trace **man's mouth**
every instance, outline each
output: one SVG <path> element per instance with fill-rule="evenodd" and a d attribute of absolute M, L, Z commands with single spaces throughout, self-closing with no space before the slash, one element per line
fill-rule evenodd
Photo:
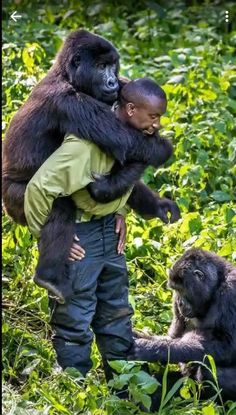
<path fill-rule="evenodd" d="M 155 133 L 155 129 L 153 128 L 150 128 L 143 130 L 143 133 L 149 135 L 153 135 Z"/>

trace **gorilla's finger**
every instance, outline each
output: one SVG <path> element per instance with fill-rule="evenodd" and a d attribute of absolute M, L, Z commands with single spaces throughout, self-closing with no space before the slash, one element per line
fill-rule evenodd
<path fill-rule="evenodd" d="M 104 176 L 98 173 L 93 172 L 92 175 L 92 177 L 96 180 L 101 180 L 103 177 Z"/>
<path fill-rule="evenodd" d="M 158 209 L 157 216 L 158 217 L 166 224 L 169 223 L 169 219 L 167 215 L 168 211 L 168 209 L 163 207 L 159 207 Z"/>
<path fill-rule="evenodd" d="M 132 332 L 134 340 L 135 339 L 150 339 L 152 340 L 154 336 L 154 335 L 146 333 L 142 331 L 140 331 L 136 330 Z"/>
<path fill-rule="evenodd" d="M 173 223 L 180 219 L 181 215 L 181 214 L 180 210 L 177 204 L 175 203 L 173 203 L 172 207 L 171 205 L 171 210 L 170 210 L 171 212 L 170 223 Z"/>

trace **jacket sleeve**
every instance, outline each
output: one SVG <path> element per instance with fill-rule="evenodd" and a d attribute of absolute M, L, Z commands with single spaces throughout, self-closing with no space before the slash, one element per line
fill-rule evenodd
<path fill-rule="evenodd" d="M 124 207 L 119 209 L 116 213 L 123 216 L 124 217 L 126 217 L 128 213 L 132 212 L 131 211 L 131 208 L 126 204 Z"/>
<path fill-rule="evenodd" d="M 90 143 L 79 139 L 73 136 L 68 136 L 61 145 L 44 163 L 35 174 L 27 185 L 24 201 L 24 207 L 26 219 L 30 230 L 33 235 L 39 238 L 41 229 L 45 222 L 52 208 L 53 201 L 59 197 L 68 196 L 77 191 L 85 187 L 91 180 L 91 147 Z"/>

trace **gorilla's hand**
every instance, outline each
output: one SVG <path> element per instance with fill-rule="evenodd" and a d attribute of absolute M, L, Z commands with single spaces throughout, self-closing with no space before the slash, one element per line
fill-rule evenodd
<path fill-rule="evenodd" d="M 102 175 L 93 173 L 93 177 L 95 181 L 90 183 L 87 185 L 87 189 L 91 197 L 95 200 L 100 203 L 107 203 L 111 201 L 113 196 L 112 190 L 109 184 L 109 176 L 107 175 Z"/>
<path fill-rule="evenodd" d="M 87 189 L 93 199 L 100 203 L 107 203 L 121 197 L 131 189 L 131 188 L 139 179 L 146 167 L 144 163 L 134 162 L 128 162 L 121 166 L 117 163 L 114 164 L 110 173 L 104 175 L 93 173 L 93 177 L 95 181 L 88 184 Z"/>
<path fill-rule="evenodd" d="M 170 200 L 166 198 L 158 198 L 157 201 L 157 207 L 156 216 L 160 218 L 164 223 L 173 223 L 177 221 L 181 216 L 179 207 L 178 206 L 175 202 Z M 170 218 L 168 217 L 168 213 L 170 213 Z"/>
<path fill-rule="evenodd" d="M 176 221 L 180 218 L 180 211 L 176 203 L 166 198 L 162 198 L 155 192 L 148 188 L 145 184 L 138 180 L 135 184 L 127 202 L 129 206 L 133 209 L 142 217 L 147 220 L 152 219 L 158 217 L 165 223 L 172 223 Z M 170 218 L 168 218 L 168 213 L 170 213 Z"/>
<path fill-rule="evenodd" d="M 127 358 L 129 360 L 133 360 L 155 362 L 163 360 L 163 356 L 168 354 L 168 345 L 171 341 L 170 336 L 153 336 L 149 338 L 135 338 L 132 346 L 128 353 Z"/>
<path fill-rule="evenodd" d="M 150 363 L 150 356 L 149 352 L 152 348 L 152 341 L 151 341 L 148 339 L 136 338 L 133 344 L 133 345 L 129 351 L 127 357 L 128 360 L 149 361 Z M 156 356 L 154 361 L 157 361 Z"/>
<path fill-rule="evenodd" d="M 148 339 L 152 340 L 155 336 L 151 334 L 146 333 L 142 331 L 140 331 L 136 330 L 132 332 L 133 338 L 136 339 Z"/>

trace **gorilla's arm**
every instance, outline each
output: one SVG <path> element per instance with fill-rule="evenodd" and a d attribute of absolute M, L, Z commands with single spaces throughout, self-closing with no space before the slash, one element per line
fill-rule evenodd
<path fill-rule="evenodd" d="M 176 203 L 166 198 L 161 198 L 141 182 L 139 180 L 135 185 L 133 190 L 127 202 L 129 206 L 145 219 L 149 219 L 153 218 L 158 217 L 165 223 L 172 223 L 176 221 L 180 218 L 180 211 Z M 170 213 L 170 220 L 168 217 L 167 213 Z"/>
<path fill-rule="evenodd" d="M 116 162 L 110 174 L 106 175 L 101 175 L 95 178 L 96 180 L 88 185 L 88 191 L 93 199 L 101 203 L 107 203 L 121 196 L 127 192 L 141 176 L 148 164 L 127 161 L 122 168 L 122 166 Z M 156 156 L 154 167 L 158 167 L 165 163 L 171 156 L 173 152 L 173 148 L 169 140 L 154 135 L 149 141 L 150 148 Z M 155 198 L 152 197 L 149 191 L 149 196 L 150 202 L 155 204 Z M 130 151 L 126 158 L 130 160 Z M 149 138 L 145 138 L 146 141 Z"/>
<path fill-rule="evenodd" d="M 69 90 L 65 94 L 51 97 L 52 104 L 55 108 L 54 112 L 58 115 L 58 122 L 60 126 L 60 131 L 62 135 L 72 133 L 81 138 L 92 141 L 97 145 L 105 152 L 122 164 L 126 161 L 136 161 L 150 165 L 157 166 L 162 164 L 163 155 L 162 154 L 162 142 L 157 145 L 156 140 L 146 136 L 140 131 L 119 121 L 111 110 L 109 106 L 87 95 L 81 93 L 69 95 Z M 165 146 L 168 141 L 168 154 L 172 152 L 172 146 L 169 141 L 165 139 Z"/>
<path fill-rule="evenodd" d="M 104 203 L 115 199 L 126 192 L 139 178 L 147 165 L 160 166 L 172 155 L 173 148 L 169 140 L 159 137 L 148 137 L 144 135 L 138 130 L 123 124 L 115 117 L 108 106 L 88 96 L 83 101 L 83 94 L 80 93 L 82 105 L 78 103 L 78 100 L 72 100 L 70 105 L 62 107 L 64 115 L 63 120 L 64 127 L 66 118 L 68 123 L 66 130 L 79 136 L 93 141 L 107 153 L 110 154 L 121 164 L 126 160 L 133 160 L 124 165 L 123 169 L 115 170 L 109 176 L 102 176 L 102 179 L 97 179 L 98 183 L 91 183 L 88 189 L 92 197 L 97 201 Z M 165 223 L 169 222 L 167 215 L 169 211 L 171 215 L 170 222 L 174 222 L 179 219 L 180 215 L 179 209 L 176 203 L 164 198 L 159 198 L 144 185 L 138 182 L 135 186 L 128 201 L 129 206 L 146 219 L 158 217 Z M 68 108 L 71 108 L 71 112 L 67 114 Z"/>
<path fill-rule="evenodd" d="M 218 364 L 226 364 L 230 365 L 232 360 L 232 346 L 226 341 L 220 341 L 217 339 L 212 339 L 212 336 L 206 337 L 206 335 L 203 336 L 194 332 L 189 332 L 179 339 L 170 339 L 164 336 L 156 337 L 154 341 L 143 339 L 135 339 L 134 345 L 129 358 L 131 360 L 139 360 L 143 361 L 156 362 L 158 361 L 164 364 L 168 362 L 168 352 L 169 354 L 169 363 L 186 363 L 192 361 L 202 361 L 205 355 L 208 354 L 212 355 L 217 365 Z"/>
<path fill-rule="evenodd" d="M 126 162 L 123 168 L 119 163 L 115 163 L 112 169 L 110 174 L 106 175 L 94 175 L 95 182 L 92 182 L 87 185 L 87 189 L 89 192 L 92 198 L 100 203 L 107 203 L 120 197 L 126 193 L 134 184 L 139 179 L 145 168 L 145 164 L 141 163 L 132 163 Z"/>
<path fill-rule="evenodd" d="M 168 335 L 172 338 L 178 338 L 183 336 L 185 332 L 186 327 L 186 323 L 184 318 L 179 312 L 176 301 L 174 301 L 173 308 L 173 318 L 170 326 L 168 331 Z"/>

